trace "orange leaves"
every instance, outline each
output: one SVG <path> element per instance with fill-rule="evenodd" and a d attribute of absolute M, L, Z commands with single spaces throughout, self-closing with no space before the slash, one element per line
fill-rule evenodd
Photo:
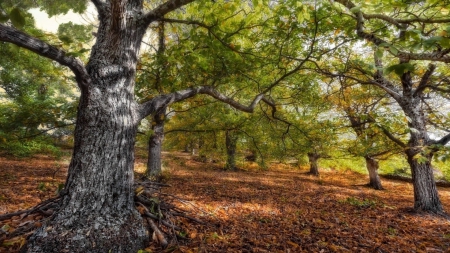
<path fill-rule="evenodd" d="M 450 245 L 450 222 L 441 218 L 417 215 L 406 212 L 413 198 L 411 185 L 398 181 L 383 179 L 385 191 L 375 191 L 362 185 L 367 181 L 366 176 L 350 171 L 343 172 L 338 169 L 331 171 L 323 170 L 319 181 L 304 174 L 308 168 L 297 170 L 291 168 L 271 169 L 262 172 L 257 170 L 230 172 L 223 171 L 211 164 L 194 162 L 186 156 L 167 160 L 170 176 L 167 183 L 176 187 L 164 189 L 165 193 L 169 193 L 187 201 L 180 203 L 178 207 L 191 211 L 189 215 L 205 222 L 209 225 L 203 226 L 182 218 L 176 220 L 176 225 L 182 228 L 178 235 L 187 239 L 180 239 L 177 247 L 170 246 L 164 251 L 155 244 L 144 249 L 148 252 L 175 252 L 181 253 L 208 252 L 448 252 Z M 27 165 L 19 161 L 0 160 L 4 164 L 10 163 L 14 170 L 9 171 L 8 184 L 0 184 L 0 193 L 5 196 L 0 205 L 7 203 L 8 211 L 15 211 L 19 208 L 17 199 L 27 195 L 30 201 L 41 193 L 35 186 L 46 176 L 47 170 L 35 170 L 39 160 Z M 6 221 L 0 221 L 0 229 L 7 232 L 28 221 L 18 216 Z M 440 194 L 446 210 L 450 210 L 450 188 L 440 188 Z M 9 246 L 0 246 L 1 252 L 18 248 L 22 242 L 19 237 L 6 242 Z M 13 196 L 4 190 L 13 185 Z M 25 190 L 29 183 L 32 190 Z M 138 207 L 139 212 L 145 212 Z M 40 165 L 46 164 L 42 160 Z"/>

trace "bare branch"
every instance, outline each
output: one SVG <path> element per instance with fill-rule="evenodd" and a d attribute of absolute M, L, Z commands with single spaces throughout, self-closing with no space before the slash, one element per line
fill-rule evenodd
<path fill-rule="evenodd" d="M 164 108 L 168 106 L 173 103 L 181 101 L 194 96 L 198 94 L 204 94 L 208 95 L 233 107 L 241 111 L 252 113 L 255 107 L 264 96 L 263 93 L 257 95 L 248 107 L 223 94 L 218 91 L 214 88 L 210 86 L 200 86 L 198 87 L 194 87 L 168 94 L 158 96 L 144 103 L 140 106 L 141 118 L 143 118 L 153 113 L 157 112 L 160 108 Z"/>
<path fill-rule="evenodd" d="M 67 56 L 66 52 L 43 41 L 33 37 L 23 32 L 9 26 L 0 23 L 0 41 L 9 42 L 21 47 L 25 48 L 47 58 L 48 58 L 68 67 L 72 70 L 75 75 L 78 84 L 80 89 L 84 90 L 91 81 L 90 77 L 88 74 L 84 65 L 79 59 L 69 56 Z"/>
<path fill-rule="evenodd" d="M 142 20 L 145 27 L 146 27 L 152 22 L 164 17 L 164 15 L 196 0 L 170 0 L 160 5 L 151 11 L 145 14 Z"/>
<path fill-rule="evenodd" d="M 446 135 L 439 140 L 435 141 L 433 144 L 441 145 L 445 145 L 450 142 L 450 133 Z"/>

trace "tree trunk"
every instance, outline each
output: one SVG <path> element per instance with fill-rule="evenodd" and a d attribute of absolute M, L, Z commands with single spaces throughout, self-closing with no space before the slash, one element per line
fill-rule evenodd
<path fill-rule="evenodd" d="M 443 207 L 441 203 L 435 181 L 432 167 L 431 163 L 432 155 L 426 155 L 422 154 L 420 159 L 416 156 L 420 153 L 415 152 L 416 147 L 411 147 L 406 151 L 407 159 L 411 169 L 413 182 L 414 192 L 414 209 L 417 211 L 429 212 L 433 213 L 440 214 L 444 212 Z"/>
<path fill-rule="evenodd" d="M 60 209 L 47 224 L 36 231 L 28 240 L 27 252 L 136 252 L 144 247 L 148 237 L 139 213 L 135 209 L 133 198 L 134 194 L 133 186 L 134 140 L 136 134 L 138 121 L 136 115 L 133 111 L 132 96 L 111 96 L 92 89 L 92 95 L 96 99 L 81 99 L 75 133 L 75 146 L 63 195 Z M 119 92 L 118 88 L 115 92 L 109 92 L 113 94 Z"/>
<path fill-rule="evenodd" d="M 369 173 L 369 178 L 370 180 L 368 185 L 372 188 L 377 190 L 381 190 L 383 189 L 380 178 L 378 174 L 379 164 L 377 160 L 369 156 L 365 156 L 366 166 Z"/>
<path fill-rule="evenodd" d="M 422 211 L 434 213 L 443 213 L 443 208 L 438 193 L 432 170 L 431 161 L 433 154 L 432 150 L 426 150 L 432 143 L 428 135 L 426 125 L 427 119 L 425 112 L 422 108 L 422 101 L 420 97 L 415 95 L 412 88 L 412 80 L 409 72 L 402 74 L 403 96 L 398 102 L 409 119 L 408 125 L 410 129 L 410 138 L 407 146 L 405 150 L 408 162 L 410 166 L 413 179 L 414 195 L 414 209 L 417 211 Z"/>
<path fill-rule="evenodd" d="M 321 157 L 318 154 L 314 153 L 307 153 L 310 165 L 310 169 L 309 174 L 316 176 L 319 176 L 318 163 L 318 159 Z"/>
<path fill-rule="evenodd" d="M 132 11 L 127 11 L 141 8 L 139 1 L 129 1 L 123 6 L 118 2 L 111 2 L 113 15 L 106 13 L 99 25 L 96 44 L 92 48 L 90 60 L 86 67 L 87 72 L 90 76 L 89 83 L 83 86 L 78 109 L 74 149 L 66 183 L 61 198 L 60 208 L 47 223 L 36 231 L 29 239 L 22 251 L 26 252 L 136 252 L 146 246 L 148 235 L 140 215 L 135 208 L 133 183 L 134 153 L 135 138 L 138 124 L 141 119 L 139 108 L 134 99 L 134 82 L 138 51 L 145 29 L 138 29 Z"/>
<path fill-rule="evenodd" d="M 153 118 L 153 123 L 152 127 L 153 133 L 149 139 L 149 147 L 147 167 L 146 173 L 145 173 L 147 177 L 153 180 L 160 181 L 162 176 L 161 163 L 161 158 L 162 144 L 164 137 L 164 123 L 165 113 L 157 113 Z"/>
<path fill-rule="evenodd" d="M 227 159 L 225 167 L 226 170 L 230 170 L 234 171 L 237 169 L 236 166 L 236 161 L 235 157 L 237 146 L 237 141 L 238 139 L 236 134 L 231 130 L 227 130 L 226 133 L 226 145 Z"/>

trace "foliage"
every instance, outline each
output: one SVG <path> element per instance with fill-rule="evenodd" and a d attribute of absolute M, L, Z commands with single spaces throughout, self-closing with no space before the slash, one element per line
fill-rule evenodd
<path fill-rule="evenodd" d="M 4 143 L 0 143 L 0 147 L 5 153 L 2 154 L 11 155 L 17 157 L 27 157 L 31 156 L 35 154 L 43 154 L 55 156 L 59 157 L 62 153 L 60 149 L 54 146 L 54 144 L 48 139 L 40 138 L 25 142 L 15 141 L 11 141 Z"/>

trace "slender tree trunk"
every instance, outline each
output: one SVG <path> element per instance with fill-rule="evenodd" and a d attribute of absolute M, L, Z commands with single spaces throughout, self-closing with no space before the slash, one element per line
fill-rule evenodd
<path fill-rule="evenodd" d="M 379 164 L 377 160 L 376 159 L 369 156 L 365 156 L 366 166 L 367 169 L 369 173 L 369 183 L 368 185 L 372 188 L 377 190 L 381 190 L 383 189 L 380 178 L 378 174 Z"/>
<path fill-rule="evenodd" d="M 149 147 L 147 167 L 146 173 L 145 173 L 147 177 L 157 181 L 161 179 L 162 172 L 161 167 L 161 157 L 162 145 L 164 137 L 164 123 L 165 113 L 157 113 L 153 118 L 153 123 L 152 127 L 153 133 L 149 139 Z"/>
<path fill-rule="evenodd" d="M 233 171 L 237 169 L 236 166 L 236 160 L 235 156 L 237 147 L 237 141 L 238 139 L 236 134 L 231 130 L 227 130 L 225 134 L 226 134 L 226 145 L 227 159 L 225 167 L 226 170 L 231 170 Z"/>
<path fill-rule="evenodd" d="M 310 169 L 309 174 L 316 176 L 319 176 L 318 163 L 318 159 L 321 157 L 318 154 L 314 153 L 307 153 L 310 165 Z"/>

